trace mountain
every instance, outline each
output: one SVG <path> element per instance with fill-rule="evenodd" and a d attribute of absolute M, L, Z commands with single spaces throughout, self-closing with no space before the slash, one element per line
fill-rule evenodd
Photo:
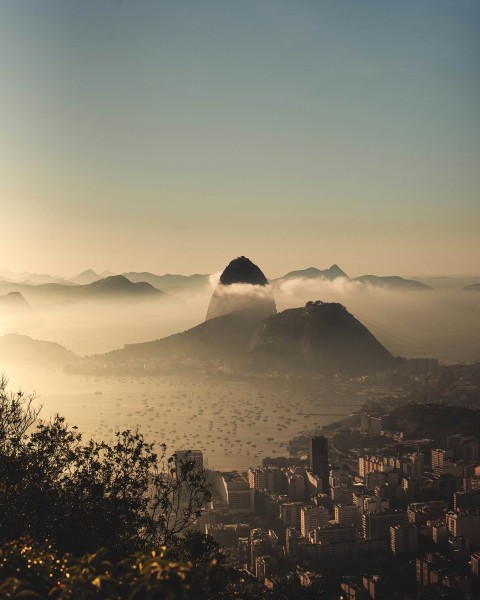
<path fill-rule="evenodd" d="M 53 283 L 36 285 L 34 286 L 15 283 L 0 283 L 0 293 L 15 292 L 20 292 L 27 300 L 33 304 L 37 302 L 46 303 L 73 302 L 104 299 L 115 300 L 124 300 L 128 298 L 137 299 L 153 299 L 157 298 L 174 299 L 174 297 L 160 290 L 145 282 L 133 283 L 121 274 L 107 277 L 86 285 L 65 285 Z"/>
<path fill-rule="evenodd" d="M 102 275 L 98 274 L 91 269 L 88 269 L 71 278 L 71 282 L 72 282 L 78 285 L 87 285 L 99 280 L 102 279 Z"/>
<path fill-rule="evenodd" d="M 348 278 L 347 274 L 337 265 L 335 264 L 327 269 L 321 270 L 315 267 L 309 267 L 308 269 L 292 271 L 274 281 L 278 281 L 301 278 L 306 279 L 322 279 L 333 280 L 339 278 Z"/>
<path fill-rule="evenodd" d="M 9 311 L 7 312 L 16 311 L 31 311 L 32 309 L 28 302 L 27 302 L 20 292 L 10 292 L 5 295 L 0 296 L 0 311 Z"/>
<path fill-rule="evenodd" d="M 276 313 L 276 306 L 271 286 L 260 268 L 247 258 L 242 256 L 231 261 L 221 274 L 219 282 L 213 293 L 207 312 L 206 321 L 211 319 L 241 310 L 252 311 L 263 317 Z"/>
<path fill-rule="evenodd" d="M 123 275 L 114 275 L 99 280 L 84 286 L 77 286 L 78 291 L 89 297 L 98 296 L 118 297 L 123 296 L 149 297 L 156 296 L 158 297 L 166 295 L 163 291 L 159 290 L 146 282 L 133 283 Z"/>
<path fill-rule="evenodd" d="M 165 291 L 177 293 L 184 291 L 197 291 L 205 287 L 209 282 L 209 275 L 195 274 L 190 276 L 169 274 L 161 275 L 157 275 L 147 272 L 127 272 L 122 274 L 133 283 L 140 282 L 147 282 L 158 289 Z"/>
<path fill-rule="evenodd" d="M 440 288 L 447 289 L 461 289 L 469 285 L 480 282 L 480 276 L 457 275 L 453 276 L 445 275 L 442 276 L 416 277 L 416 280 L 426 284 L 436 289 Z"/>
<path fill-rule="evenodd" d="M 96 355 L 83 358 L 69 366 L 69 370 L 77 372 L 105 371 L 124 372 L 129 370 L 154 371 L 174 368 L 213 367 L 235 364 L 243 358 L 250 344 L 255 331 L 261 322 L 255 312 L 239 311 L 204 322 L 186 331 L 155 341 L 127 345 L 123 348 L 101 355 Z"/>
<path fill-rule="evenodd" d="M 395 359 L 366 328 L 339 303 L 307 302 L 304 308 L 288 309 L 267 319 L 258 330 L 247 353 L 246 366 L 248 370 L 259 372 L 268 372 L 277 371 L 282 373 L 299 371 L 329 374 L 339 373 L 358 374 L 371 373 L 394 365 Z"/>
<path fill-rule="evenodd" d="M 413 290 L 430 290 L 434 288 L 415 280 L 405 279 L 398 276 L 385 276 L 365 275 L 355 278 L 353 281 L 371 285 L 377 287 L 396 289 Z"/>
<path fill-rule="evenodd" d="M 47 283 L 52 283 L 63 279 L 56 275 L 55 276 L 48 274 L 40 274 L 25 272 L 20 273 L 8 270 L 9 269 L 0 269 L 0 276 L 1 278 L 10 282 L 22 283 L 27 282 L 32 285 L 42 284 Z"/>
<path fill-rule="evenodd" d="M 232 368 L 236 370 L 263 373 L 317 373 L 329 375 L 336 373 L 355 375 L 375 372 L 395 365 L 397 360 L 384 348 L 368 330 L 340 304 L 317 302 L 309 302 L 305 307 L 287 310 L 264 319 L 260 317 L 257 309 L 238 311 L 208 320 L 186 331 L 155 341 L 137 344 L 130 344 L 121 349 L 102 355 L 86 357 L 68 366 L 69 370 L 75 372 L 117 373 L 134 372 L 158 372 L 181 368 L 219 369 Z"/>
<path fill-rule="evenodd" d="M 27 336 L 11 333 L 0 336 L 0 361 L 8 363 L 25 362 L 51 366 L 63 366 L 78 359 L 76 355 L 62 346 L 56 343 L 47 341 L 36 340 Z"/>
<path fill-rule="evenodd" d="M 476 283 L 474 284 L 468 285 L 463 288 L 463 291 L 469 291 L 480 292 L 480 283 Z"/>

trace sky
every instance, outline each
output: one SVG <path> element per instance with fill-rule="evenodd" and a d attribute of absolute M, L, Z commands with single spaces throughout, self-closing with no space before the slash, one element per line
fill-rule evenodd
<path fill-rule="evenodd" d="M 0 0 L 0 153 L 0 268 L 71 275 L 84 270 L 214 273 L 237 255 L 247 255 L 272 278 L 293 269 L 338 264 L 351 276 L 369 273 L 384 275 L 480 274 L 480 3 L 473 0 L 289 0 Z"/>

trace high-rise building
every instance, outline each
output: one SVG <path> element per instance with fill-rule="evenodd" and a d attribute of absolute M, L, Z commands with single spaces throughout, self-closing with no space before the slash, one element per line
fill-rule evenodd
<path fill-rule="evenodd" d="M 280 517 L 286 527 L 292 527 L 300 530 L 301 524 L 301 509 L 303 505 L 303 502 L 287 502 L 280 505 Z"/>
<path fill-rule="evenodd" d="M 418 529 L 413 525 L 408 524 L 404 525 L 396 525 L 390 527 L 390 531 L 391 549 L 392 553 L 396 555 L 412 553 L 417 551 L 418 545 Z"/>
<path fill-rule="evenodd" d="M 302 472 L 294 472 L 292 473 L 288 473 L 287 477 L 288 487 L 288 494 L 289 498 L 293 501 L 303 501 L 305 498 L 305 478 Z"/>
<path fill-rule="evenodd" d="M 363 538 L 368 541 L 373 540 L 390 540 L 390 526 L 402 525 L 403 526 L 407 524 L 407 516 L 404 512 L 392 510 L 382 510 L 377 512 L 365 513 L 362 517 Z"/>
<path fill-rule="evenodd" d="M 324 493 L 328 493 L 329 489 L 329 474 L 328 451 L 328 441 L 326 437 L 322 436 L 319 436 L 310 438 L 310 465 L 314 474 L 321 478 Z"/>
<path fill-rule="evenodd" d="M 448 512 L 446 516 L 446 525 L 451 536 L 458 537 L 466 537 L 472 545 L 480 545 L 480 511 L 473 511 Z"/>
<path fill-rule="evenodd" d="M 246 512 L 253 512 L 254 508 L 254 498 L 255 490 L 249 487 L 248 481 L 237 471 L 229 472 L 216 472 L 215 483 L 215 489 L 230 510 Z"/>
<path fill-rule="evenodd" d="M 352 506 L 335 504 L 335 522 L 339 524 L 348 525 L 355 524 L 353 525 L 358 525 L 360 520 L 361 514 L 357 506 L 350 505 Z"/>
<path fill-rule="evenodd" d="M 309 532 L 318 527 L 324 527 L 328 525 L 329 521 L 329 510 L 322 506 L 303 506 L 300 511 L 300 523 L 302 536 L 307 536 Z"/>

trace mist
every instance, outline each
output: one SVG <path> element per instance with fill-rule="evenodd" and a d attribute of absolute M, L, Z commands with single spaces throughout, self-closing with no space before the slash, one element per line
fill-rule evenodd
<path fill-rule="evenodd" d="M 394 354 L 406 357 L 433 356 L 444 362 L 472 361 L 480 359 L 480 305 L 477 294 L 449 288 L 418 291 L 383 288 L 343 278 L 332 280 L 299 278 L 273 282 L 272 286 L 253 286 L 242 284 L 221 287 L 220 294 L 239 297 L 268 296 L 273 292 L 278 311 L 301 306 L 310 300 L 342 303 L 356 317 Z M 204 321 L 213 291 L 218 289 L 219 274 L 213 274 L 201 288 L 179 290 L 164 297 L 139 299 L 123 297 L 83 301 L 61 301 L 47 297 L 27 297 L 29 309 L 2 309 L 0 320 L 0 332 L 5 333 L 18 333 L 38 339 L 56 342 L 79 355 L 101 354 L 128 344 L 159 339 L 188 329 Z"/>

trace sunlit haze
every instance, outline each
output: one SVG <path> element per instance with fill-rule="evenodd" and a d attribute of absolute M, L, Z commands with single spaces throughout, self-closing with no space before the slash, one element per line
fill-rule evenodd
<path fill-rule="evenodd" d="M 241 1 L 101 1 L 5 0 L 0 3 L 0 52 L 2 99 L 0 148 L 2 224 L 0 250 L 6 267 L 19 271 L 50 272 L 68 277 L 89 267 L 95 270 L 212 273 L 239 254 L 253 257 L 272 278 L 294 268 L 338 264 L 351 275 L 370 273 L 389 275 L 478 274 L 480 261 L 479 74 L 479 4 L 472 1 L 334 2 Z"/>

